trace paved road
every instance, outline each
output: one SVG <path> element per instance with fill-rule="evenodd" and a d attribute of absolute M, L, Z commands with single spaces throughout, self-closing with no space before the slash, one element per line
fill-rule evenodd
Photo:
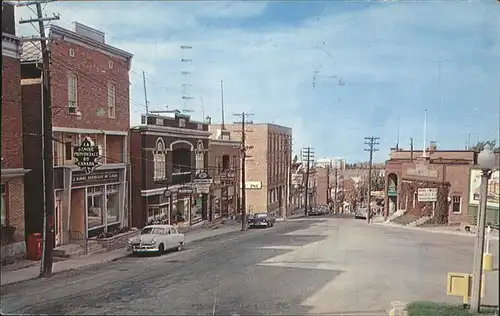
<path fill-rule="evenodd" d="M 254 315 L 326 313 L 380 315 L 392 300 L 426 299 L 450 301 L 459 303 L 461 299 L 445 297 L 446 275 L 448 271 L 467 272 L 472 264 L 472 249 L 474 238 L 469 237 L 424 233 L 411 230 L 367 224 L 363 221 L 340 218 L 315 218 L 280 222 L 274 228 L 236 232 L 191 244 L 183 252 L 157 257 L 125 258 L 102 267 L 58 275 L 49 280 L 34 280 L 2 287 L 1 303 L 4 312 L 36 314 L 179 314 Z M 492 284 L 497 275 L 488 279 L 486 303 L 498 305 L 498 283 Z"/>

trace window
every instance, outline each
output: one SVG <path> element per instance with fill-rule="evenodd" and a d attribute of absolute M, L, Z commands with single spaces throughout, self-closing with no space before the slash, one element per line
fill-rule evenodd
<path fill-rule="evenodd" d="M 112 83 L 109 83 L 108 86 L 108 117 L 111 118 L 116 118 L 116 85 Z"/>
<path fill-rule="evenodd" d="M 179 119 L 179 127 L 186 127 L 186 123 L 185 119 Z"/>
<path fill-rule="evenodd" d="M 75 50 L 72 48 L 70 48 L 69 51 L 69 55 L 70 57 L 74 57 L 75 55 Z"/>
<path fill-rule="evenodd" d="M 6 225 L 6 191 L 5 184 L 1 184 L 0 186 L 1 200 L 1 221 L 1 225 L 4 226 Z"/>
<path fill-rule="evenodd" d="M 220 156 L 216 156 L 215 161 L 216 159 L 215 163 L 217 168 L 216 171 L 216 175 L 220 175 L 222 168 L 221 158 Z"/>
<path fill-rule="evenodd" d="M 230 168 L 230 156 L 228 155 L 223 155 L 222 158 L 222 170 L 229 170 Z"/>
<path fill-rule="evenodd" d="M 154 180 L 158 180 L 167 178 L 166 177 L 166 161 L 165 146 L 164 142 L 162 138 L 158 138 L 156 143 L 156 147 L 154 153 Z"/>
<path fill-rule="evenodd" d="M 68 105 L 70 113 L 76 113 L 77 111 L 77 107 L 78 97 L 77 99 L 78 93 L 78 89 L 77 76 L 74 74 L 70 74 L 68 78 Z"/>
<path fill-rule="evenodd" d="M 163 118 L 156 118 L 156 125 L 162 126 L 164 125 L 164 121 Z"/>
<path fill-rule="evenodd" d="M 70 140 L 68 143 L 68 141 L 64 143 L 65 151 L 65 160 L 72 160 L 73 158 L 72 151 L 72 143 Z"/>
<path fill-rule="evenodd" d="M 452 196 L 452 213 L 461 213 L 461 200 L 462 200 L 461 196 Z"/>
<path fill-rule="evenodd" d="M 109 69 L 112 69 L 113 67 L 113 61 L 109 61 L 108 64 Z"/>
<path fill-rule="evenodd" d="M 197 129 L 199 130 L 203 130 L 203 124 L 197 124 Z"/>
<path fill-rule="evenodd" d="M 198 141 L 195 155 L 196 161 L 195 159 L 196 166 L 195 164 L 196 170 L 198 172 L 204 169 L 204 148 L 203 143 L 202 141 Z"/>
<path fill-rule="evenodd" d="M 90 230 L 96 228 L 102 227 L 104 224 L 103 208 L 104 204 L 103 187 L 88 187 L 87 190 L 87 215 L 88 229 Z"/>
<path fill-rule="evenodd" d="M 120 203 L 119 198 L 119 186 L 118 184 L 115 184 L 111 185 L 107 185 L 106 189 L 107 197 L 107 225 L 114 224 L 118 223 L 120 219 L 119 216 L 119 207 Z"/>

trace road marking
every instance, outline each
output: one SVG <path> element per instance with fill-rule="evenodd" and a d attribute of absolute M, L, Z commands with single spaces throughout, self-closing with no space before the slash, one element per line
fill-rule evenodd
<path fill-rule="evenodd" d="M 283 245 L 281 246 L 269 246 L 255 247 L 251 247 L 251 249 L 260 249 L 283 250 L 295 250 L 301 247 L 297 246 L 291 246 Z"/>

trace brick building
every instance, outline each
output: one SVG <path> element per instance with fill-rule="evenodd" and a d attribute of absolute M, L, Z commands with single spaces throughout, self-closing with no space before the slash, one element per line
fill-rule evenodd
<path fill-rule="evenodd" d="M 215 220 L 221 217 L 231 217 L 235 215 L 239 212 L 240 178 L 240 142 L 233 139 L 231 133 L 219 125 L 210 125 L 209 128 L 210 133 L 208 157 L 209 172 L 214 180 L 211 192 L 209 220 Z"/>
<path fill-rule="evenodd" d="M 316 182 L 316 203 L 320 205 L 328 205 L 331 201 L 331 185 L 335 186 L 335 183 L 331 183 L 330 179 L 331 177 L 330 170 L 330 166 L 327 165 L 326 167 L 322 166 L 316 166 L 315 169 L 315 174 L 314 174 Z"/>
<path fill-rule="evenodd" d="M 24 242 L 25 236 L 24 180 L 28 170 L 24 168 L 23 159 L 21 89 L 21 71 L 20 64 L 21 42 L 15 33 L 15 23 L 14 8 L 12 4 L 2 2 L 2 96 L 1 173 L 1 229 L 2 261 L 25 253 L 26 247 Z"/>
<path fill-rule="evenodd" d="M 131 127 L 130 136 L 130 144 L 132 195 L 132 222 L 134 227 L 141 228 L 150 223 L 158 222 L 177 223 L 181 226 L 191 226 L 208 219 L 207 206 L 209 191 L 194 187 L 195 180 L 204 180 L 207 185 L 211 184 L 211 177 L 201 177 L 208 168 L 207 155 L 210 134 L 207 124 L 191 120 L 189 116 L 176 112 L 163 115 L 150 114 L 142 116 L 141 126 Z"/>
<path fill-rule="evenodd" d="M 129 73 L 131 65 L 132 54 L 106 44 L 104 33 L 76 22 L 74 31 L 54 25 L 50 27 L 50 36 L 58 39 L 51 42 L 50 46 L 51 56 L 52 116 L 53 130 L 54 182 L 56 245 L 78 244 L 103 232 L 115 230 L 128 225 L 128 135 L 130 120 L 129 105 Z M 23 47 L 22 66 L 22 82 L 25 165 L 34 170 L 26 178 L 25 197 L 27 230 L 31 233 L 42 231 L 43 218 L 40 209 L 43 199 L 40 183 L 42 183 L 41 115 L 41 74 L 40 70 L 41 54 L 38 45 L 28 43 Z M 85 174 L 75 163 L 74 152 L 84 139 L 89 139 L 98 147 L 100 165 L 91 174 Z"/>
<path fill-rule="evenodd" d="M 417 212 L 414 214 L 434 216 L 436 221 L 443 223 L 464 223 L 469 221 L 468 215 L 469 185 L 470 171 L 477 158 L 477 153 L 470 151 L 437 150 L 437 148 L 432 148 L 426 153 L 427 157 L 423 157 L 421 152 L 414 152 L 409 150 L 393 149 L 391 153 L 391 158 L 386 162 L 385 177 L 385 196 L 384 211 L 386 216 L 390 216 L 398 210 L 406 210 L 406 212 Z M 418 188 L 426 188 L 437 190 L 437 195 L 434 202 L 422 202 L 418 200 Z"/>
<path fill-rule="evenodd" d="M 249 213 L 264 212 L 272 213 L 277 216 L 282 216 L 282 212 L 285 208 L 287 202 L 289 169 L 292 157 L 291 146 L 292 132 L 292 128 L 272 124 L 265 123 L 261 124 L 249 124 L 247 129 L 246 140 L 246 145 L 254 147 L 246 153 L 250 156 L 246 160 L 246 189 L 247 203 L 246 208 Z M 241 141 L 241 124 L 230 124 L 225 126 L 228 131 L 234 136 L 236 140 Z"/>

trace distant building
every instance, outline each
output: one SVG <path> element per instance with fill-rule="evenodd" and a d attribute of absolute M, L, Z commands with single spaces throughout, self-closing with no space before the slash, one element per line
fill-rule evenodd
<path fill-rule="evenodd" d="M 251 213 L 262 212 L 267 212 L 272 213 L 278 216 L 282 215 L 287 202 L 289 169 L 292 158 L 291 145 L 292 129 L 288 127 L 272 124 L 265 123 L 261 124 L 251 124 L 247 125 L 248 133 L 247 131 L 246 145 L 254 147 L 246 152 L 249 156 L 246 160 L 246 181 L 247 211 Z M 225 124 L 226 128 L 236 140 L 241 141 L 241 124 Z"/>
<path fill-rule="evenodd" d="M 316 165 L 321 167 L 325 167 L 328 166 L 333 169 L 345 170 L 346 166 L 346 159 L 337 157 L 335 158 L 321 158 L 316 160 Z"/>

